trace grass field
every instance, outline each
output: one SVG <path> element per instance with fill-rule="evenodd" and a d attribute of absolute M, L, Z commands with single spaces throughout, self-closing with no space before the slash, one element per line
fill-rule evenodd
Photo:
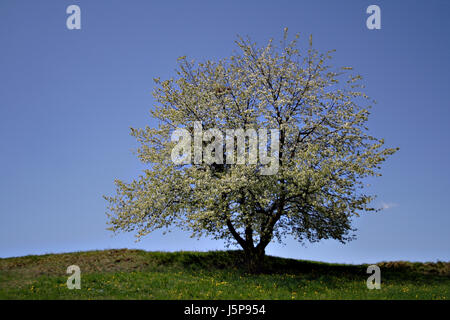
<path fill-rule="evenodd" d="M 116 250 L 94 251 L 0 259 L 0 299 L 280 299 L 284 300 L 299 299 L 450 299 L 450 262 L 424 263 L 398 262 L 385 262 L 377 264 L 381 269 L 381 290 L 370 290 L 366 288 L 367 273 L 367 265 L 353 265 L 333 264 L 271 257 L 267 257 L 264 273 L 254 275 L 247 274 L 242 267 L 242 253 L 237 251 L 189 252 L 151 252 L 124 249 Z M 81 270 L 81 290 L 69 290 L 66 285 L 67 277 L 66 270 L 69 265 L 78 265 Z"/>

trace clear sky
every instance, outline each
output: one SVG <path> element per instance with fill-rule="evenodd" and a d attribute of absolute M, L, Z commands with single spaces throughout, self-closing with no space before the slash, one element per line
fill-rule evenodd
<path fill-rule="evenodd" d="M 293 258 L 352 263 L 398 260 L 427 261 L 450 260 L 450 211 L 448 203 L 450 184 L 449 154 L 450 86 L 449 1 L 382 1 L 378 0 L 314 1 L 180 1 L 70 0 L 34 1 L 0 0 L 0 257 L 111 248 L 138 248 L 163 251 L 224 249 L 223 242 L 206 239 L 196 240 L 177 230 L 165 235 L 158 231 L 136 243 L 132 234 L 112 235 L 106 228 L 106 202 L 101 196 L 114 194 L 114 178 L 128 181 L 137 176 L 143 167 L 131 151 L 138 146 L 128 128 L 155 124 L 148 112 L 154 103 L 151 93 L 154 77 L 168 78 L 173 76 L 177 57 L 184 55 L 199 60 L 226 57 L 235 49 L 236 34 L 247 35 L 262 45 L 271 37 L 281 38 L 283 28 L 288 27 L 292 35 L 299 31 L 303 36 L 301 44 L 306 46 L 308 34 L 313 34 L 315 47 L 321 50 L 336 49 L 333 65 L 352 66 L 364 77 L 367 93 L 379 102 L 372 111 L 369 125 L 371 134 L 385 138 L 387 146 L 401 149 L 384 164 L 382 177 L 374 180 L 370 190 L 378 194 L 375 204 L 386 207 L 381 213 L 363 215 L 355 220 L 359 239 L 345 245 L 332 240 L 303 246 L 291 240 L 284 245 L 270 244 L 267 250 L 268 254 Z M 366 7 L 375 3 L 381 7 L 381 30 L 369 30 L 366 26 Z M 81 7 L 81 30 L 68 30 L 66 8 L 73 3 Z"/>

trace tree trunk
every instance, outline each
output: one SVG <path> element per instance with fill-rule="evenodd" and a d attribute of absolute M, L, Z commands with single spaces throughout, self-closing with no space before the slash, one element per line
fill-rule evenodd
<path fill-rule="evenodd" d="M 265 254 L 265 249 L 252 248 L 244 250 L 244 255 L 246 268 L 249 273 L 259 273 L 264 270 L 263 269 L 264 260 Z"/>

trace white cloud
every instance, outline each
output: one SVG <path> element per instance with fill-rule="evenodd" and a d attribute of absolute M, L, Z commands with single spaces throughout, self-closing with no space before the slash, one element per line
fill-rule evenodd
<path fill-rule="evenodd" d="M 396 203 L 390 203 L 382 202 L 381 205 L 382 209 L 386 209 L 385 210 L 389 209 L 400 206 Z"/>

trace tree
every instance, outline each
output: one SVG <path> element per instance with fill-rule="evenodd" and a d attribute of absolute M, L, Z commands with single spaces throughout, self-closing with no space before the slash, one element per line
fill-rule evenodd
<path fill-rule="evenodd" d="M 236 43 L 241 51 L 226 59 L 196 63 L 181 56 L 176 79 L 165 80 L 155 79 L 154 97 L 157 103 L 151 113 L 159 122 L 158 126 L 130 130 L 140 144 L 137 152 L 139 159 L 150 166 L 139 178 L 128 184 L 116 179 L 117 195 L 105 198 L 110 202 L 108 214 L 111 231 L 135 231 L 138 238 L 158 229 L 173 226 L 190 231 L 194 237 L 208 236 L 242 246 L 249 271 L 256 271 L 262 266 L 266 246 L 273 240 L 281 241 L 287 236 L 292 236 L 300 242 L 333 238 L 345 243 L 355 237 L 350 220 L 362 212 L 379 210 L 369 205 L 375 196 L 364 193 L 364 178 L 379 175 L 380 164 L 398 149 L 383 147 L 384 141 L 370 136 L 366 126 L 371 100 L 361 91 L 361 76 L 353 75 L 350 67 L 334 68 L 326 64 L 333 51 L 320 53 L 312 47 L 311 36 L 308 48 L 302 53 L 297 47 L 299 35 L 289 42 L 286 29 L 278 47 L 270 40 L 266 46 L 259 47 L 248 38 L 239 37 Z M 266 146 L 276 158 L 276 170 L 270 174 L 261 173 L 268 166 L 260 162 L 232 163 L 199 159 L 188 150 L 181 162 L 172 160 L 173 151 L 179 141 L 174 141 L 172 134 L 181 128 L 190 133 L 194 133 L 196 125 L 205 130 L 213 129 L 224 132 L 228 129 L 259 130 L 272 128 L 271 138 L 277 137 L 278 145 Z M 214 145 L 208 150 L 213 158 L 223 153 L 222 140 L 204 135 L 200 139 L 201 148 Z M 246 136 L 243 150 L 250 152 L 250 135 Z M 192 141 L 187 139 L 185 146 L 192 147 Z M 239 150 L 232 146 L 231 152 Z"/>

